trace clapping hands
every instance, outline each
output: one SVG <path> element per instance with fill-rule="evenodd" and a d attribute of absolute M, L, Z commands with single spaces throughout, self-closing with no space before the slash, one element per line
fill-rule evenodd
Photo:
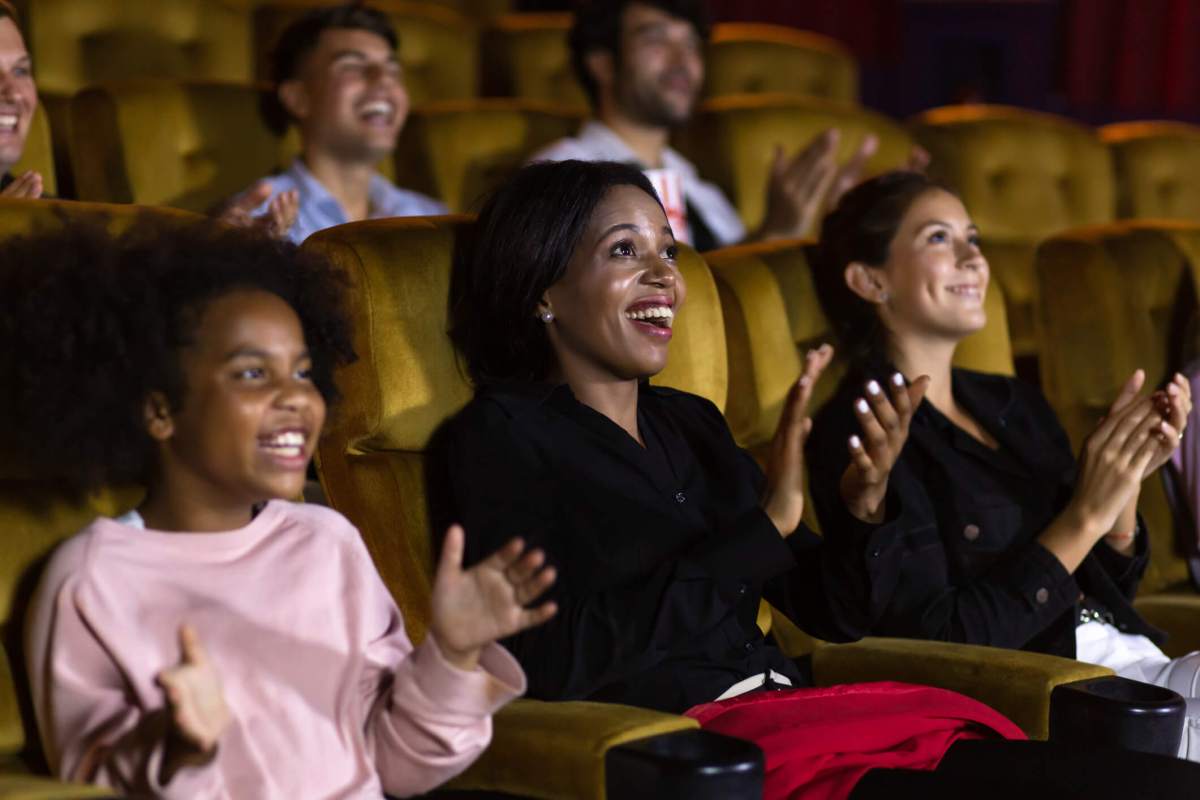
<path fill-rule="evenodd" d="M 431 632 L 447 660 L 456 667 L 468 670 L 475 668 L 482 648 L 490 643 L 543 623 L 550 619 L 558 610 L 553 602 L 545 602 L 534 608 L 525 607 L 540 596 L 555 582 L 554 567 L 544 566 L 545 556 L 541 549 L 526 550 L 522 539 L 516 538 L 470 569 L 463 570 L 464 532 L 460 526 L 452 525 L 447 532 L 433 585 Z"/>
<path fill-rule="evenodd" d="M 254 228 L 268 236 L 280 239 L 285 238 L 295 222 L 299 208 L 299 199 L 296 190 L 280 192 L 272 198 L 272 185 L 267 181 L 261 181 L 227 203 L 216 212 L 215 216 L 220 221 L 237 227 Z M 264 213 L 255 217 L 252 213 L 271 197 Z"/>
<path fill-rule="evenodd" d="M 851 460 L 841 478 L 840 490 L 843 501 L 852 515 L 865 522 L 880 523 L 885 515 L 884 502 L 890 473 L 906 442 L 912 417 L 922 401 L 930 382 L 929 376 L 921 376 L 909 386 L 900 373 L 894 373 L 886 391 L 874 379 L 865 384 L 863 396 L 855 400 L 855 413 L 861 426 L 862 436 L 852 435 L 847 444 Z"/>

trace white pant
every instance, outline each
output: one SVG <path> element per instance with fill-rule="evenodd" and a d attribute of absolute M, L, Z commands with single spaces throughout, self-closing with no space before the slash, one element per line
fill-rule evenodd
<path fill-rule="evenodd" d="M 1144 636 L 1123 633 L 1103 622 L 1093 621 L 1076 627 L 1077 658 L 1081 661 L 1111 668 L 1120 676 L 1170 689 L 1181 695 L 1187 704 L 1182 738 L 1178 755 L 1189 760 L 1200 762 L 1200 650 L 1176 659 L 1170 659 L 1154 643 Z"/>

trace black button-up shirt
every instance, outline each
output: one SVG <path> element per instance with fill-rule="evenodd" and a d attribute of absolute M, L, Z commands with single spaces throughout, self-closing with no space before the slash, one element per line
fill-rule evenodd
<path fill-rule="evenodd" d="M 803 527 L 785 541 L 759 506 L 765 480 L 756 463 L 735 444 L 723 418 L 713 404 L 692 394 L 642 385 L 637 420 L 645 448 L 605 416 L 576 400 L 567 386 L 500 386 L 483 391 L 450 425 L 445 434 L 447 491 L 438 492 L 447 507 L 434 513 L 435 524 L 461 520 L 467 532 L 468 561 L 480 560 L 517 534 L 545 549 L 559 576 L 551 593 L 560 610 L 549 623 L 504 641 L 527 671 L 530 697 L 604 700 L 678 712 L 715 698 L 740 679 L 774 669 L 799 684 L 802 678 L 794 663 L 763 638 L 755 619 L 763 595 L 802 627 L 823 638 L 840 640 L 856 636 L 831 622 L 839 616 L 830 609 L 823 563 L 843 564 L 845 559 L 831 558 L 819 537 Z"/>
<path fill-rule="evenodd" d="M 848 463 L 847 438 L 860 430 L 852 405 L 870 376 L 883 383 L 884 374 L 851 373 L 816 417 L 808 448 L 813 500 L 826 537 L 846 540 L 842 548 L 869 589 L 853 596 L 870 598 L 846 621 L 878 635 L 933 639 L 1026 649 L 1074 658 L 1077 605 L 1083 596 L 1108 608 L 1121 629 L 1162 640 L 1162 634 L 1141 620 L 1131 602 L 1148 561 L 1148 536 L 1140 534 L 1134 557 L 1125 557 L 1099 542 L 1073 575 L 1036 540 L 1071 499 L 1077 466 L 1068 441 L 1052 410 L 1035 388 L 1006 377 L 954 370 L 952 390 L 956 399 L 999 443 L 999 450 L 988 449 L 925 401 L 913 416 L 909 439 L 889 479 L 886 522 L 878 527 L 857 522 L 844 508 L 837 484 Z M 852 606 L 850 595 L 834 607 L 844 610 Z"/>

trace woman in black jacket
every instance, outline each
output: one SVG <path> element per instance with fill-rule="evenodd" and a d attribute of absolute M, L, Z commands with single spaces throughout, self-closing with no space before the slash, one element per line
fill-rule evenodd
<path fill-rule="evenodd" d="M 1014 379 L 951 368 L 956 344 L 985 324 L 983 301 L 990 275 L 976 229 L 958 198 L 916 173 L 890 173 L 864 183 L 847 194 L 823 223 L 815 280 L 820 299 L 852 367 L 838 391 L 817 416 L 808 447 L 814 503 L 827 538 L 848 556 L 855 589 L 832 606 L 851 613 L 841 623 L 875 634 L 954 641 L 1047 652 L 1109 666 L 1128 677 L 1168 686 L 1191 699 L 1200 666 L 1200 654 L 1171 662 L 1156 646 L 1163 636 L 1138 615 L 1131 603 L 1148 560 L 1148 539 L 1135 512 L 1141 482 L 1171 456 L 1191 406 L 1189 385 L 1178 375 L 1164 391 L 1138 398 L 1144 377 L 1140 370 L 1132 376 L 1106 417 L 1088 439 L 1077 463 L 1055 415 L 1037 390 Z M 908 425 L 895 417 L 881 386 L 918 378 L 929 381 L 925 396 Z M 1200 705 L 1189 699 L 1189 729 Z M 1193 759 L 1200 753 L 1199 734 L 1191 745 Z"/>
<path fill-rule="evenodd" d="M 849 615 L 829 606 L 830 584 L 851 580 L 842 559 L 802 524 L 805 410 L 814 383 L 831 356 L 830 347 L 809 353 L 786 407 L 766 474 L 736 445 L 718 408 L 701 397 L 647 383 L 665 364 L 674 316 L 687 291 L 676 263 L 675 243 L 654 191 L 639 170 L 618 164 L 563 162 L 528 166 L 487 202 L 471 240 L 457 254 L 451 293 L 451 335 L 477 388 L 476 398 L 450 425 L 443 439 L 449 487 L 443 514 L 470 530 L 467 561 L 492 551 L 491 543 L 514 531 L 545 551 L 560 576 L 552 595 L 560 611 L 549 627 L 505 642 L 527 670 L 530 696 L 545 699 L 596 699 L 680 712 L 694 705 L 766 686 L 802 685 L 802 670 L 765 639 L 755 622 L 763 596 L 806 630 L 825 639 L 856 639 L 860 631 L 838 623 Z"/>

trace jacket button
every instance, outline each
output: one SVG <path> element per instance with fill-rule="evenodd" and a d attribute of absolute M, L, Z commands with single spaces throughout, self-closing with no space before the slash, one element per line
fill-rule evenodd
<path fill-rule="evenodd" d="M 881 551 L 878 547 L 872 550 L 870 554 L 872 558 L 877 558 L 881 555 Z"/>
<path fill-rule="evenodd" d="M 968 541 L 975 541 L 980 536 L 980 527 L 974 524 L 969 524 L 964 527 L 963 534 L 964 538 Z"/>
<path fill-rule="evenodd" d="M 1035 599 L 1038 604 L 1043 605 L 1047 603 L 1049 599 L 1049 591 L 1043 587 L 1037 590 L 1035 594 Z"/>
<path fill-rule="evenodd" d="M 737 587 L 737 595 L 741 596 L 745 595 L 747 591 L 747 587 L 745 583 L 740 583 Z"/>
<path fill-rule="evenodd" d="M 1001 428 L 1005 428 L 1007 424 L 1006 418 L 1002 416 L 998 418 L 998 423 Z"/>
<path fill-rule="evenodd" d="M 753 652 L 755 646 L 753 641 L 747 641 L 743 646 L 744 651 L 748 653 Z"/>
<path fill-rule="evenodd" d="M 686 501 L 686 495 L 681 490 L 675 494 L 674 498 L 677 503 L 682 504 Z"/>

